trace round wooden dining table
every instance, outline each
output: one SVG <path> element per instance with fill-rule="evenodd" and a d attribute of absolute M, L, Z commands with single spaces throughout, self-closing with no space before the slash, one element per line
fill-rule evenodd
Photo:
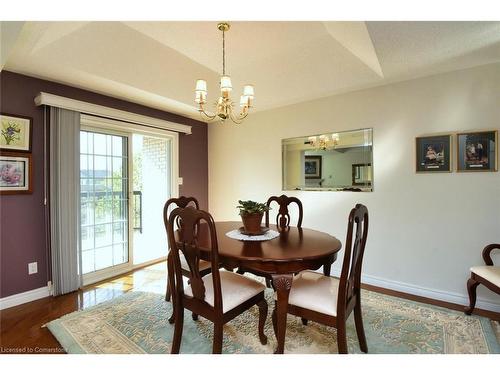
<path fill-rule="evenodd" d="M 289 294 L 292 285 L 294 274 L 304 270 L 316 270 L 325 264 L 334 262 L 342 245 L 338 239 L 326 233 L 306 228 L 289 227 L 284 230 L 278 230 L 275 225 L 270 225 L 270 228 L 279 232 L 279 236 L 271 240 L 259 241 L 246 241 L 229 238 L 226 233 L 241 227 L 241 222 L 232 221 L 228 222 L 215 222 L 216 226 L 218 245 L 219 259 L 224 268 L 229 269 L 239 268 L 257 275 L 264 276 L 272 279 L 273 286 L 277 295 L 276 305 L 277 319 L 277 347 L 275 353 L 283 354 L 286 329 L 287 309 Z M 209 248 L 209 234 L 202 224 L 197 237 L 200 249 Z"/>

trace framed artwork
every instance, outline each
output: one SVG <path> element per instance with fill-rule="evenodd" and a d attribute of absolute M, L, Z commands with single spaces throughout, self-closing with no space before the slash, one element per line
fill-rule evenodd
<path fill-rule="evenodd" d="M 322 156 L 320 155 L 306 155 L 304 158 L 304 170 L 305 178 L 308 179 L 321 179 L 322 177 Z"/>
<path fill-rule="evenodd" d="M 32 119 L 29 117 L 0 113 L 0 149 L 10 151 L 32 152 L 31 151 Z"/>
<path fill-rule="evenodd" d="M 32 158 L 31 154 L 10 153 L 2 152 L 0 155 L 0 194 L 32 194 Z"/>
<path fill-rule="evenodd" d="M 452 134 L 447 134 L 445 135 L 424 136 L 416 138 L 416 173 L 424 172 L 428 172 L 432 173 L 437 172 L 451 172 L 452 168 L 451 150 L 452 146 Z"/>
<path fill-rule="evenodd" d="M 457 149 L 458 165 L 457 170 L 460 172 L 472 172 L 485 171 L 492 172 L 497 171 L 498 155 L 498 130 L 492 131 L 485 131 L 462 133 L 457 133 Z"/>

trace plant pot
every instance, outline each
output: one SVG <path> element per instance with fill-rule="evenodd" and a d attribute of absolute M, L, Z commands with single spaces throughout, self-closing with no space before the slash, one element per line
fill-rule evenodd
<path fill-rule="evenodd" d="M 261 232 L 261 225 L 263 214 L 264 213 L 254 213 L 252 214 L 242 214 L 241 216 L 244 228 L 247 233 L 256 234 L 262 233 Z"/>

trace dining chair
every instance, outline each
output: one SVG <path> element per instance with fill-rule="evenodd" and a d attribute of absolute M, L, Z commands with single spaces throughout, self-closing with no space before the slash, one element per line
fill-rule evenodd
<path fill-rule="evenodd" d="M 271 196 L 267 201 L 266 205 L 270 208 L 272 202 L 278 203 L 279 207 L 278 212 L 276 216 L 276 226 L 280 229 L 285 229 L 289 227 L 291 221 L 288 206 L 293 203 L 297 204 L 298 208 L 298 221 L 296 227 L 300 228 L 302 224 L 303 213 L 303 209 L 302 202 L 298 198 L 294 197 L 289 197 L 285 195 L 278 196 Z M 266 227 L 269 227 L 269 211 L 266 211 L 265 216 L 265 223 Z"/>
<path fill-rule="evenodd" d="M 178 207 L 171 212 L 167 222 L 167 232 L 171 247 L 168 264 L 169 268 L 168 272 L 170 284 L 175 286 L 172 296 L 175 324 L 171 354 L 179 353 L 182 336 L 184 311 L 186 309 L 209 320 L 214 323 L 213 347 L 213 354 L 220 354 L 222 349 L 223 325 L 257 304 L 259 311 L 259 318 L 258 331 L 260 342 L 264 345 L 268 342 L 264 330 L 268 307 L 264 295 L 265 286 L 260 282 L 236 273 L 219 269 L 218 243 L 216 230 L 214 221 L 211 215 L 207 212 L 190 207 L 182 208 Z M 203 225 L 207 225 L 204 229 L 208 230 L 209 240 L 204 252 L 209 252 L 211 272 L 203 277 L 199 269 L 203 251 L 198 247 L 198 234 Z M 181 269 L 181 254 L 183 255 L 191 271 L 188 276 L 189 283 L 185 285 Z M 178 236 L 176 240 L 174 225 L 178 223 Z"/>
<path fill-rule="evenodd" d="M 193 206 L 197 209 L 199 209 L 199 203 L 195 197 L 189 197 L 181 196 L 178 198 L 171 198 L 165 203 L 163 212 L 164 222 L 166 227 L 169 213 L 172 209 L 173 206 L 184 208 L 189 206 Z M 203 277 L 210 272 L 211 268 L 210 262 L 202 261 L 200 263 L 200 272 Z M 189 276 L 190 270 L 187 262 L 185 258 L 181 255 L 181 270 L 183 275 L 187 277 Z M 171 287 L 169 282 L 167 278 L 167 286 L 165 300 L 170 302 L 171 291 Z M 175 224 L 179 227 L 179 221 Z M 194 316 L 195 320 L 197 318 Z"/>
<path fill-rule="evenodd" d="M 291 220 L 289 210 L 289 205 L 295 203 L 298 207 L 298 214 L 297 227 L 301 229 L 303 217 L 303 207 L 302 202 L 298 198 L 294 197 L 290 197 L 285 195 L 278 196 L 271 196 L 267 201 L 267 205 L 269 208 L 274 201 L 279 205 L 279 209 L 276 218 L 276 226 L 281 230 L 285 230 L 290 227 Z M 323 265 L 323 274 L 326 276 L 330 276 L 332 262 L 328 262 Z M 269 210 L 265 214 L 265 224 L 267 228 L 269 225 Z"/>
<path fill-rule="evenodd" d="M 500 244 L 490 244 L 485 247 L 482 252 L 482 256 L 485 263 L 485 266 L 475 266 L 470 268 L 471 275 L 467 283 L 467 288 L 469 296 L 469 307 L 464 310 L 467 315 L 471 315 L 475 307 L 476 301 L 476 290 L 480 283 L 495 293 L 500 294 L 500 266 L 494 266 L 491 256 L 492 251 L 496 249 L 500 249 Z"/>
<path fill-rule="evenodd" d="M 363 326 L 361 305 L 360 290 L 362 262 L 368 233 L 368 210 L 364 205 L 358 204 L 351 210 L 348 221 L 348 227 L 344 258 L 341 272 L 340 279 L 335 278 L 311 271 L 303 271 L 294 277 L 289 296 L 288 313 L 302 318 L 302 322 L 306 325 L 309 320 L 337 328 L 337 335 L 338 353 L 347 354 L 346 320 L 354 310 L 355 326 L 361 350 L 367 354 L 368 350 Z M 276 307 L 272 315 L 273 325 L 275 332 L 277 331 L 276 322 Z"/>

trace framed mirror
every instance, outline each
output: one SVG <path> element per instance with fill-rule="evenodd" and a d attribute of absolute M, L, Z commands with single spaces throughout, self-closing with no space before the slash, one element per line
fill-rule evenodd
<path fill-rule="evenodd" d="M 322 134 L 292 138 L 282 140 L 282 190 L 345 191 L 372 191 L 373 187 L 372 150 L 372 129 L 360 129 L 349 131 Z"/>

